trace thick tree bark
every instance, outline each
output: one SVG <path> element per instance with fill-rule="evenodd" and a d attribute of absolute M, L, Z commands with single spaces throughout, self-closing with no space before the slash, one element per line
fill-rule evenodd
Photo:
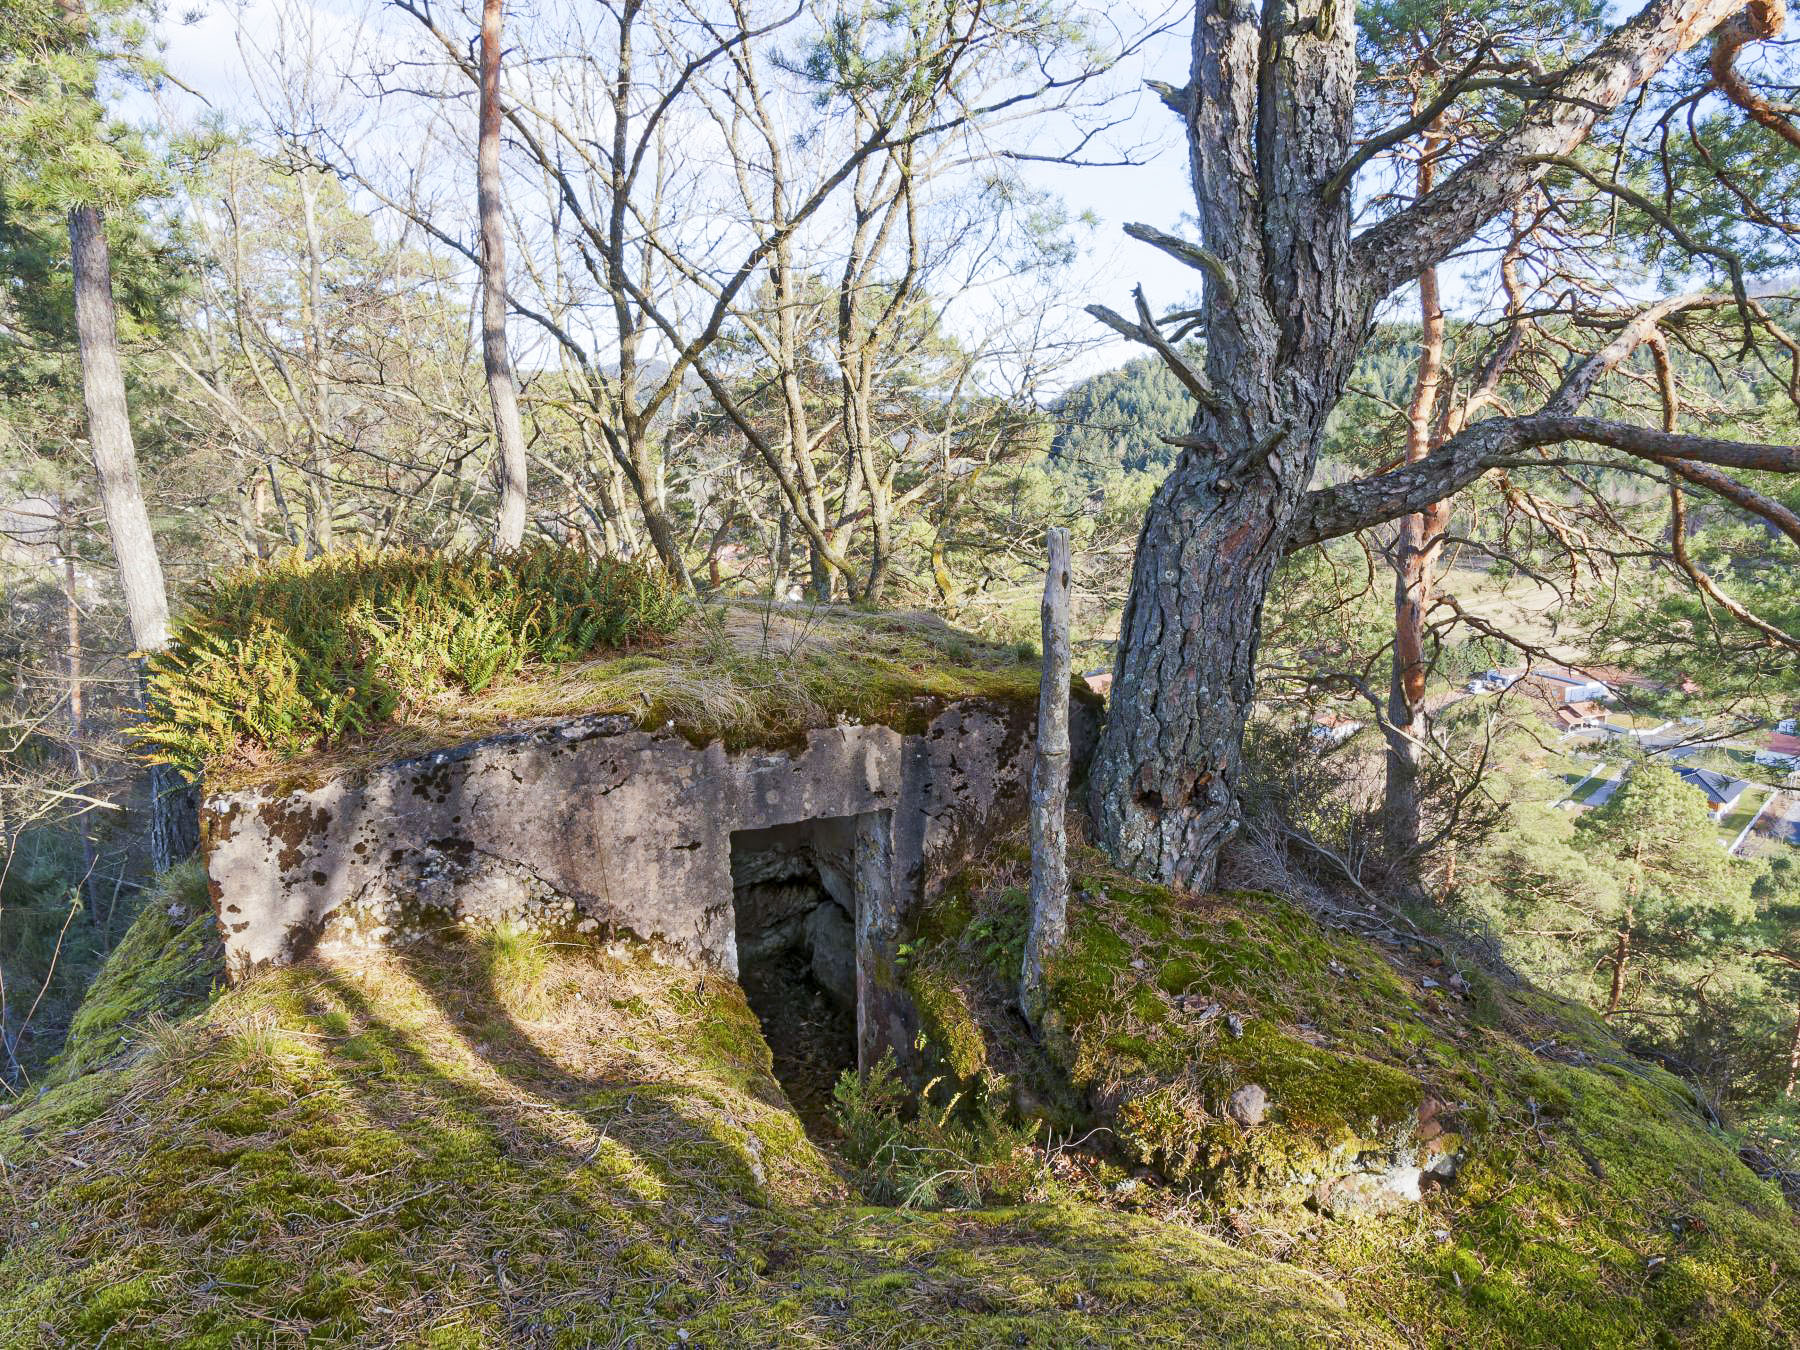
<path fill-rule="evenodd" d="M 1389 292 L 1446 258 L 1550 171 L 1544 158 L 1565 154 L 1674 56 L 1704 38 L 1745 0 L 1654 0 L 1546 86 L 1512 126 L 1416 202 L 1350 240 L 1349 193 L 1331 186 L 1350 156 L 1356 61 L 1352 0 L 1328 0 L 1313 13 L 1279 1 L 1256 8 L 1240 0 L 1203 0 L 1196 9 L 1190 84 L 1166 99 L 1185 114 L 1201 246 L 1137 226 L 1130 231 L 1204 272 L 1205 373 L 1191 370 L 1160 336 L 1142 293 L 1137 326 L 1104 312 L 1105 321 L 1158 349 L 1200 405 L 1180 457 L 1146 515 L 1121 632 L 1110 713 L 1089 783 L 1099 838 L 1121 865 L 1140 874 L 1201 888 L 1212 882 L 1218 848 L 1236 828 L 1234 801 L 1264 595 L 1280 555 L 1297 546 L 1397 517 L 1441 500 L 1523 445 L 1563 438 L 1505 417 L 1470 427 L 1422 461 L 1373 479 L 1306 495 L 1327 416 L 1339 398 L 1375 307 Z"/>
<path fill-rule="evenodd" d="M 1031 787 L 1029 824 L 1031 855 L 1030 918 L 1021 974 L 1020 1010 L 1034 1027 L 1041 1022 L 1045 1007 L 1046 969 L 1066 938 L 1069 891 L 1066 820 L 1071 751 L 1069 720 L 1071 669 L 1070 634 L 1070 594 L 1071 568 L 1068 530 L 1054 526 L 1048 531 L 1046 576 L 1041 608 L 1042 668 L 1035 757 Z"/>
<path fill-rule="evenodd" d="M 497 444 L 496 469 L 500 498 L 493 539 L 496 549 L 516 549 L 523 540 L 527 514 L 527 458 L 506 331 L 507 314 L 504 229 L 500 174 L 500 73 L 503 0 L 484 0 L 480 44 L 480 92 L 478 126 L 477 189 L 482 267 L 482 325 L 484 366 Z"/>
<path fill-rule="evenodd" d="M 1196 13 L 1189 119 L 1192 176 L 1205 246 L 1207 349 L 1203 393 L 1184 451 L 1151 503 L 1141 535 L 1117 653 L 1110 711 L 1089 783 L 1098 835 L 1121 865 L 1140 874 L 1201 888 L 1211 884 L 1218 848 L 1233 832 L 1242 735 L 1254 694 L 1254 663 L 1264 595 L 1283 550 L 1285 525 L 1310 477 L 1327 414 L 1339 398 L 1363 328 L 1364 307 L 1351 274 L 1348 208 L 1321 192 L 1349 146 L 1355 67 L 1353 9 L 1348 0 L 1328 2 L 1308 36 L 1282 40 L 1287 60 L 1262 62 L 1262 29 L 1250 7 L 1214 0 Z"/>

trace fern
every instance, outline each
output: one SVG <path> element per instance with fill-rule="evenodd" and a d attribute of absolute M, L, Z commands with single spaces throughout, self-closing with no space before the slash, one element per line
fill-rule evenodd
<path fill-rule="evenodd" d="M 377 731 L 403 710 L 448 694 L 478 693 L 533 666 L 552 666 L 667 636 L 688 617 L 688 603 L 655 574 L 546 543 L 499 556 L 482 553 L 350 552 L 308 561 L 289 559 L 232 573 L 214 582 L 177 626 L 173 643 L 149 661 L 150 713 L 136 730 L 152 757 L 196 773 L 238 759 L 283 758 Z"/>

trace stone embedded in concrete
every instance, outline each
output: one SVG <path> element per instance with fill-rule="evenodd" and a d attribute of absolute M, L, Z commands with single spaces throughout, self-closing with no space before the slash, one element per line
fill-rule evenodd
<path fill-rule="evenodd" d="M 445 923 L 500 923 L 636 936 L 736 974 L 731 834 L 829 820 L 843 821 L 841 846 L 816 850 L 821 875 L 853 923 L 864 1045 L 906 1043 L 908 1012 L 883 1000 L 902 923 L 918 900 L 962 862 L 970 846 L 1014 820 L 1023 808 L 1031 766 L 1031 707 L 975 698 L 947 705 L 919 735 L 879 725 L 843 725 L 810 732 L 802 748 L 728 751 L 719 743 L 697 748 L 674 734 L 641 730 L 626 716 L 593 717 L 496 737 L 297 791 L 257 788 L 213 794 L 204 807 L 205 853 L 233 977 L 319 949 L 404 940 Z M 1093 710 L 1075 704 L 1078 744 L 1092 744 Z"/>

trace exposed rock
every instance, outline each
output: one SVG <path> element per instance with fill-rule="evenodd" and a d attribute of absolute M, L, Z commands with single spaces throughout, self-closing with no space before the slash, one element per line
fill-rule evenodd
<path fill-rule="evenodd" d="M 1227 1114 L 1239 1125 L 1248 1128 L 1260 1124 L 1266 1116 L 1268 1098 L 1265 1089 L 1259 1084 L 1251 1083 L 1239 1088 L 1232 1093 L 1227 1103 Z"/>
<path fill-rule="evenodd" d="M 827 902 L 816 907 L 804 921 L 805 938 L 811 951 L 811 968 L 814 978 L 840 1005 L 854 1008 L 857 990 L 855 932 L 852 923 L 836 902 Z"/>
<path fill-rule="evenodd" d="M 1316 1207 L 1330 1218 L 1354 1219 L 1399 1211 L 1420 1201 L 1421 1170 L 1418 1166 L 1397 1161 L 1382 1170 L 1359 1171 L 1321 1183 L 1314 1191 L 1313 1199 Z"/>
<path fill-rule="evenodd" d="M 1032 707 L 988 698 L 949 703 L 915 736 L 877 725 L 846 725 L 810 732 L 799 750 L 698 748 L 676 735 L 642 731 L 626 716 L 591 717 L 492 738 L 294 791 L 258 788 L 212 795 L 204 808 L 207 867 L 233 978 L 331 946 L 405 942 L 433 926 L 503 923 L 637 937 L 737 973 L 734 887 L 760 881 L 757 903 L 784 904 L 781 883 L 811 865 L 853 925 L 861 1044 L 866 1052 L 911 1043 L 910 1015 L 889 986 L 900 926 L 924 892 L 963 862 L 969 843 L 992 836 L 1022 812 L 1030 773 Z M 732 836 L 835 821 L 832 839 L 805 833 L 785 852 L 778 839 L 757 855 L 758 876 L 734 876 Z M 1094 710 L 1083 702 L 1074 708 L 1078 754 L 1093 743 Z M 842 988 L 841 946 L 831 945 L 827 973 Z M 795 901 L 796 923 L 811 908 Z"/>

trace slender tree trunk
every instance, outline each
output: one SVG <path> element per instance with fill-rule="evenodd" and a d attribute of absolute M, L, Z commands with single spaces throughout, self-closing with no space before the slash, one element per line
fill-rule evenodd
<path fill-rule="evenodd" d="M 85 699 L 77 564 L 72 550 L 65 539 L 64 555 L 65 642 L 70 759 L 77 789 L 85 788 L 87 781 L 85 754 Z M 78 810 L 74 819 L 82 850 L 83 871 L 80 889 L 91 925 L 99 923 L 99 913 L 93 902 L 92 876 L 96 861 L 94 844 L 86 812 Z"/>
<path fill-rule="evenodd" d="M 1625 921 L 1617 932 L 1615 946 L 1611 961 L 1612 968 L 1608 1000 L 1604 1016 L 1612 1017 L 1621 1005 L 1628 962 L 1631 954 L 1632 938 L 1631 928 L 1632 914 L 1628 908 Z"/>
<path fill-rule="evenodd" d="M 303 331 L 308 355 L 313 394 L 311 413 L 302 411 L 311 448 L 306 479 L 310 556 L 328 555 L 335 547 L 336 501 L 336 475 L 333 437 L 335 400 L 330 356 L 324 328 L 323 281 L 325 254 L 317 217 L 318 182 L 312 174 L 299 175 L 302 224 L 307 246 L 307 277 L 303 294 Z M 303 397 L 297 386 L 296 399 Z"/>
<path fill-rule="evenodd" d="M 1635 898 L 1638 891 L 1638 872 L 1634 870 L 1627 897 L 1624 913 L 1618 930 L 1611 960 L 1612 970 L 1608 1000 L 1604 1015 L 1609 1018 L 1616 1013 L 1621 1004 L 1625 984 L 1626 972 L 1632 949 L 1632 931 L 1635 919 Z M 1634 858 L 1634 864 L 1641 862 L 1641 842 Z"/>
<path fill-rule="evenodd" d="M 484 366 L 498 450 L 496 468 L 501 498 L 493 538 L 496 549 L 514 549 L 522 543 L 527 515 L 527 457 L 506 333 L 506 282 L 500 172 L 500 73 L 503 0 L 484 0 L 480 45 L 480 94 L 477 169 L 477 189 L 482 267 L 482 325 Z"/>
<path fill-rule="evenodd" d="M 864 600 L 873 606 L 883 602 L 893 554 L 893 498 L 891 482 L 883 481 L 872 485 L 870 497 L 871 551 L 869 570 L 865 577 Z"/>
<path fill-rule="evenodd" d="M 73 208 L 69 217 L 76 322 L 91 454 L 125 599 L 132 643 L 140 653 L 159 650 L 167 642 L 169 613 L 163 574 L 140 485 L 119 354 L 109 254 L 101 211 L 89 205 Z"/>
<path fill-rule="evenodd" d="M 119 353 L 109 254 L 101 211 L 91 206 L 77 206 L 69 214 L 75 316 L 91 451 L 100 495 L 125 600 L 132 643 L 139 654 L 160 650 L 168 641 L 169 610 L 163 574 L 139 479 Z M 178 776 L 159 764 L 150 773 L 152 865 L 162 871 L 191 851 L 196 825 L 186 817 L 192 794 Z"/>
<path fill-rule="evenodd" d="M 1448 512 L 1445 503 L 1435 503 L 1425 511 L 1407 515 L 1399 522 L 1395 544 L 1395 635 L 1386 734 L 1387 750 L 1383 827 L 1389 856 L 1409 868 L 1420 846 L 1422 832 L 1419 779 L 1429 727 L 1425 705 L 1428 664 L 1425 652 L 1425 625 L 1435 588 L 1435 568 Z M 1419 278 L 1422 330 L 1417 379 L 1409 407 L 1405 460 L 1415 464 L 1431 452 L 1443 366 L 1445 325 L 1435 268 L 1426 268 Z M 1428 166 L 1420 167 L 1420 195 L 1431 187 Z"/>
<path fill-rule="evenodd" d="M 78 780 L 85 780 L 86 774 L 84 750 L 84 696 L 78 578 L 76 562 L 72 552 L 64 548 L 65 652 L 71 766 Z"/>
<path fill-rule="evenodd" d="M 1800 1083 L 1800 999 L 1793 1002 L 1793 1029 L 1791 1035 L 1787 1077 L 1783 1093 L 1784 1098 L 1791 1099 Z"/>
<path fill-rule="evenodd" d="M 1071 662 L 1069 630 L 1071 579 L 1068 530 L 1055 526 L 1047 532 L 1048 561 L 1041 610 L 1043 658 L 1037 731 L 1037 749 L 1032 775 L 1029 824 L 1031 854 L 1030 919 L 1021 975 L 1020 1008 L 1030 1024 L 1039 1025 L 1045 1012 L 1045 970 L 1066 938 L 1069 891 L 1066 829 L 1067 795 L 1070 764 L 1069 701 Z"/>

